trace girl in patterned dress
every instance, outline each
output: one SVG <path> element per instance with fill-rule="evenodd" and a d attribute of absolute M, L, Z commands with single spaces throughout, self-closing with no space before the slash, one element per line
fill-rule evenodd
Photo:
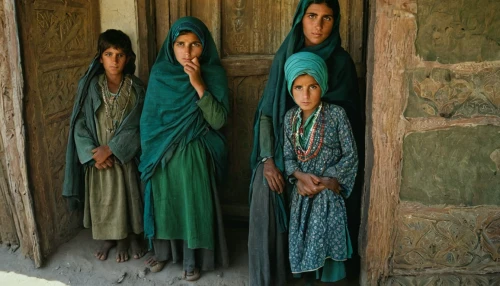
<path fill-rule="evenodd" d="M 298 106 L 291 109 L 285 114 L 284 129 L 285 134 L 284 151 L 285 170 L 288 180 L 294 185 L 289 226 L 289 256 L 292 273 L 297 277 L 306 272 L 313 272 L 323 282 L 336 282 L 346 277 L 343 261 L 351 257 L 352 249 L 347 226 L 347 218 L 344 200 L 350 195 L 356 176 L 358 161 L 355 143 L 349 122 L 345 112 L 341 107 L 324 102 L 320 99 L 328 89 L 328 70 L 324 61 L 317 55 L 307 52 L 299 52 L 288 58 L 285 64 L 285 75 L 288 90 Z M 300 186 L 294 184 L 298 180 L 311 182 L 314 187 Z"/>

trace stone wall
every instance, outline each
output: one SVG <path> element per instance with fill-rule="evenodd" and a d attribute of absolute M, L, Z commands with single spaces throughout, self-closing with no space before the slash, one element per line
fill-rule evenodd
<path fill-rule="evenodd" d="M 370 189 L 365 198 L 365 205 L 369 206 L 363 228 L 366 241 L 364 250 L 362 283 L 369 285 L 498 285 L 500 272 L 500 32 L 499 1 L 481 0 L 444 0 L 440 1 L 422 0 L 379 0 L 372 4 L 372 29 L 374 33 L 370 38 L 368 108 L 368 150 L 367 171 Z"/>

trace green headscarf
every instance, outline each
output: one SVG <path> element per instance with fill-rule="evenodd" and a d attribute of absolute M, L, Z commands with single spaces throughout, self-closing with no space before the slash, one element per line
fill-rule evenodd
<path fill-rule="evenodd" d="M 193 17 L 183 17 L 176 21 L 170 30 L 159 53 L 151 72 L 143 111 L 141 119 L 141 143 L 142 153 L 139 168 L 142 180 L 146 183 L 144 223 L 145 235 L 150 238 L 154 238 L 154 222 L 151 199 L 151 185 L 150 180 L 158 164 L 166 165 L 179 144 L 187 144 L 196 139 L 201 139 L 210 154 L 216 168 L 216 173 L 219 178 L 224 172 L 227 158 L 225 140 L 221 133 L 210 128 L 196 103 L 199 98 L 181 64 L 177 62 L 173 49 L 173 44 L 181 31 L 190 31 L 197 35 L 202 44 L 203 50 L 200 59 L 202 78 L 207 86 L 207 90 L 229 111 L 227 75 L 221 65 L 215 44 L 208 29 L 202 21 Z"/>
<path fill-rule="evenodd" d="M 364 134 L 360 109 L 361 105 L 359 99 L 356 69 L 351 57 L 341 46 L 341 41 L 339 29 L 340 23 L 340 9 L 338 0 L 326 0 L 333 11 L 334 23 L 331 34 L 325 41 L 318 45 L 306 47 L 304 45 L 305 41 L 302 26 L 302 20 L 307 9 L 314 0 L 300 0 L 293 21 L 293 27 L 278 50 L 273 60 L 267 84 L 255 115 L 254 126 L 253 148 L 250 160 L 252 169 L 255 173 L 256 168 L 261 161 L 259 157 L 260 151 L 259 141 L 260 133 L 260 118 L 262 114 L 272 117 L 274 137 L 274 161 L 277 167 L 283 172 L 284 168 L 283 153 L 283 145 L 284 139 L 283 128 L 285 113 L 296 104 L 288 94 L 284 72 L 285 61 L 293 54 L 302 51 L 311 52 L 321 57 L 325 62 L 328 68 L 328 92 L 323 96 L 323 100 L 343 107 L 348 116 L 358 144 L 362 142 Z M 285 231 L 287 223 L 283 196 L 275 193 L 277 203 L 276 215 L 280 231 Z M 252 184 L 249 191 L 251 199 Z"/>
<path fill-rule="evenodd" d="M 288 91 L 293 98 L 292 89 L 293 83 L 296 78 L 302 75 L 309 75 L 313 77 L 319 85 L 321 89 L 321 97 L 323 97 L 328 89 L 328 70 L 326 65 L 322 58 L 313 53 L 307 52 L 299 52 L 289 57 L 285 63 L 284 69 L 286 78 Z"/>

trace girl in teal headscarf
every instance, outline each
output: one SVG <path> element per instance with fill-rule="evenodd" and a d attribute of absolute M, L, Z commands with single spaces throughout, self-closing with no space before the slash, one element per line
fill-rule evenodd
<path fill-rule="evenodd" d="M 288 58 L 285 64 L 285 74 L 288 90 L 297 105 L 286 113 L 284 123 L 284 159 L 286 176 L 294 185 L 294 190 L 291 195 L 292 201 L 290 216 L 289 241 L 289 256 L 292 273 L 300 277 L 301 273 L 315 272 L 317 278 L 324 282 L 336 282 L 346 277 L 343 261 L 351 257 L 352 249 L 347 226 L 347 217 L 344 201 L 351 193 L 354 185 L 358 163 L 355 143 L 347 116 L 342 108 L 322 101 L 328 89 L 327 76 L 327 68 L 323 60 L 317 55 L 307 52 L 299 52 Z M 310 179 L 315 183 L 315 189 L 297 188 L 296 181 Z"/>
<path fill-rule="evenodd" d="M 250 285 L 284 285 L 286 253 L 287 207 L 287 191 L 291 188 L 282 175 L 284 170 L 283 153 L 284 140 L 283 133 L 285 113 L 296 104 L 288 94 L 284 73 L 284 63 L 291 55 L 300 51 L 308 51 L 320 56 L 325 62 L 328 68 L 328 90 L 323 97 L 323 101 L 341 106 L 346 112 L 354 132 L 358 150 L 363 151 L 363 125 L 355 66 L 349 54 L 342 48 L 339 30 L 340 20 L 340 8 L 337 0 L 301 0 L 295 13 L 291 30 L 275 55 L 267 84 L 255 115 L 253 151 L 250 159 L 253 175 L 250 190 L 250 204 L 249 261 Z M 359 225 L 359 212 L 360 190 L 347 201 L 348 206 L 351 202 L 354 207 L 347 207 L 353 211 L 351 233 L 357 237 Z M 304 182 L 299 180 L 297 184 L 297 188 L 310 190 L 318 187 L 310 180 Z M 361 162 L 364 154 L 360 154 Z"/>
<path fill-rule="evenodd" d="M 226 147 L 224 138 L 218 130 L 225 124 L 229 110 L 227 78 L 219 59 L 215 44 L 206 26 L 198 18 L 185 17 L 176 21 L 170 30 L 152 69 L 141 121 L 141 143 L 142 151 L 140 167 L 142 179 L 146 182 L 144 227 L 146 236 L 154 241 L 155 256 L 147 261 L 153 272 L 160 271 L 168 259 L 178 260 L 178 252 L 174 240 L 180 241 L 183 245 L 184 279 L 191 281 L 198 279 L 200 275 L 199 269 L 209 270 L 214 268 L 215 251 L 221 252 L 217 257 L 222 258 L 222 264 L 227 267 L 227 251 L 221 216 L 221 212 L 216 190 L 226 165 Z M 195 252 L 200 252 L 202 260 L 195 261 Z"/>

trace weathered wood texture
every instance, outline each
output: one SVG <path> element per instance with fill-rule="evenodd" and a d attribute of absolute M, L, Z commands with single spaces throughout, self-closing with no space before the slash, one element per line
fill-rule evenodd
<path fill-rule="evenodd" d="M 223 130 L 228 139 L 230 168 L 229 185 L 222 192 L 221 196 L 224 212 L 229 215 L 248 217 L 248 191 L 251 175 L 249 160 L 252 146 L 254 114 L 266 83 L 273 56 L 290 30 L 294 14 L 299 0 L 287 1 L 253 0 L 186 0 L 178 1 L 156 0 L 156 36 L 157 50 L 161 47 L 172 23 L 180 17 L 187 15 L 198 17 L 203 20 L 211 32 L 222 59 L 222 63 L 227 72 L 231 94 L 231 112 L 227 126 Z M 364 69 L 362 44 L 363 40 L 363 0 L 348 1 L 340 0 L 342 9 L 341 28 L 342 44 L 351 54 L 356 64 L 359 76 L 364 82 Z"/>
<path fill-rule="evenodd" d="M 60 1 L 49 0 L 45 1 L 17 1 L 20 23 L 20 33 L 23 45 L 23 67 L 26 72 L 25 109 L 27 132 L 27 149 L 30 185 L 33 190 L 34 203 L 43 256 L 50 254 L 56 247 L 70 238 L 81 223 L 79 212 L 70 213 L 67 211 L 66 202 L 62 195 L 62 185 L 64 177 L 65 155 L 69 126 L 69 118 L 71 114 L 78 81 L 86 70 L 91 59 L 95 54 L 97 38 L 99 33 L 99 3 L 95 0 Z"/>
<path fill-rule="evenodd" d="M 500 145 L 484 140 L 486 150 L 480 149 L 481 142 L 471 137 L 474 132 L 489 139 L 488 132 L 496 132 L 500 124 L 498 109 L 500 79 L 497 74 L 500 62 L 468 62 L 468 55 L 455 58 L 458 62 L 454 64 L 427 61 L 419 56 L 416 47 L 417 33 L 426 22 L 419 22 L 421 11 L 432 14 L 426 16 L 438 21 L 445 9 L 446 14 L 463 19 L 471 19 L 468 1 L 447 1 L 454 8 L 428 9 L 439 2 L 423 0 L 381 0 L 372 2 L 370 31 L 368 60 L 367 121 L 367 141 L 366 180 L 369 191 L 364 198 L 364 219 L 362 227 L 362 285 L 495 285 L 500 266 L 498 258 L 499 236 L 497 199 L 487 201 L 480 191 L 482 185 L 496 179 L 500 152 L 495 151 Z M 472 178 L 491 178 L 471 184 L 456 184 L 438 180 L 446 171 L 439 167 Z M 418 172 L 426 168 L 435 168 L 432 176 L 428 174 L 418 177 Z M 497 183 L 487 189 L 494 194 L 500 191 Z M 433 39 L 429 37 L 420 39 L 422 44 Z M 438 144 L 447 144 L 446 151 L 442 149 Z M 410 136 L 415 132 L 427 132 L 416 136 Z M 498 25 L 498 20 L 489 23 L 493 26 Z M 436 180 L 434 184 L 425 184 L 429 180 Z M 487 272 L 492 276 L 478 276 Z M 439 158 L 447 161 L 440 164 Z M 426 190 L 417 189 L 426 185 Z M 416 184 L 419 179 L 426 182 Z"/>
<path fill-rule="evenodd" d="M 9 0 L 1 0 L 0 5 L 0 122 L 1 154 L 0 165 L 0 199 L 1 203 L 0 218 L 1 238 L 4 243 L 20 244 L 23 254 L 33 257 L 36 267 L 41 267 L 42 257 L 31 194 L 28 181 L 25 149 L 26 151 L 25 140 L 26 141 L 23 116 L 23 81 L 21 65 L 21 59 L 14 2 Z"/>
<path fill-rule="evenodd" d="M 12 212 L 14 209 L 10 206 L 13 206 L 9 187 L 8 182 L 9 179 L 6 171 L 5 166 L 7 166 L 5 150 L 4 150 L 2 140 L 0 140 L 0 244 L 3 244 L 8 247 L 12 247 L 12 249 L 19 247 L 19 241 L 14 220 L 15 218 Z M 3 83 L 5 78 L 4 79 L 3 73 L 6 71 L 2 69 L 0 72 Z M 1 59 L 2 63 L 7 59 Z M 3 10 L 0 10 L 0 13 L 3 13 Z"/>
<path fill-rule="evenodd" d="M 139 77 L 146 85 L 149 79 L 149 72 L 156 58 L 156 28 L 154 24 L 155 14 L 155 10 L 153 4 L 155 0 L 146 0 L 144 1 L 137 1 L 137 15 L 139 42 L 139 60 L 137 68 Z"/>

